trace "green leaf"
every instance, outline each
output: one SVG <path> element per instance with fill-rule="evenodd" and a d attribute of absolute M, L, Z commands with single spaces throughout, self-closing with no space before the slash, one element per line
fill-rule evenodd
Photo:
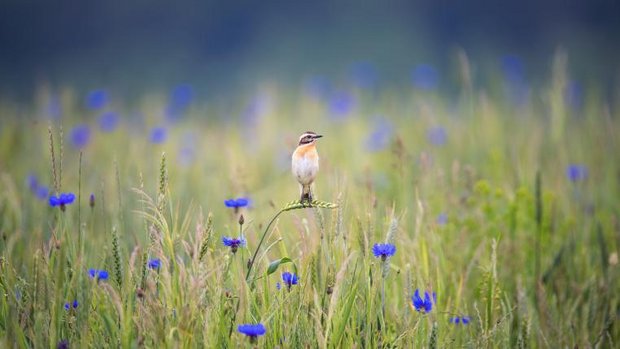
<path fill-rule="evenodd" d="M 336 348 L 340 347 L 343 336 L 346 326 L 350 319 L 352 309 L 354 303 L 357 298 L 357 288 L 356 284 L 353 284 L 348 297 L 342 309 L 342 314 L 336 322 L 335 320 L 333 336 L 331 339 L 332 343 L 331 347 Z"/>
<path fill-rule="evenodd" d="M 295 271 L 296 273 L 296 267 L 292 260 L 288 257 L 284 257 L 279 259 L 278 259 L 271 262 L 267 270 L 267 275 L 270 275 L 277 271 L 278 268 L 281 264 L 292 263 Z"/>

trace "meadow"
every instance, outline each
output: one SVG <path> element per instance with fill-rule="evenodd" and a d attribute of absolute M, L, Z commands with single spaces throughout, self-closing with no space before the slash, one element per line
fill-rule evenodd
<path fill-rule="evenodd" d="M 618 247 L 620 243 L 619 200 L 620 100 L 607 98 L 596 84 L 572 87 L 568 68 L 560 55 L 540 85 L 527 85 L 512 73 L 497 76 L 488 88 L 475 87 L 467 61 L 462 64 L 457 94 L 439 94 L 429 66 L 418 69 L 412 86 L 369 88 L 362 86 L 326 87 L 322 78 L 293 89 L 270 81 L 258 86 L 255 92 L 234 96 L 232 103 L 201 102 L 189 85 L 179 85 L 171 91 L 148 91 L 130 102 L 106 89 L 89 91 L 41 85 L 32 104 L 24 105 L 8 99 L 0 101 L 0 290 L 0 346 L 7 348 L 145 347 L 150 348 L 254 347 L 267 348 L 560 348 L 612 348 L 620 345 Z M 318 142 L 321 169 L 314 185 L 315 203 L 299 205 L 298 185 L 290 173 L 290 157 L 302 132 L 309 130 L 325 135 Z M 395 252 L 373 248 L 384 243 L 395 245 Z M 245 324 L 263 324 L 262 328 L 238 327 Z"/>

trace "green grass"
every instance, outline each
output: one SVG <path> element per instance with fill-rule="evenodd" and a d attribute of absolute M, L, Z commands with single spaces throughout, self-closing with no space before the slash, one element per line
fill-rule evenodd
<path fill-rule="evenodd" d="M 253 127 L 227 118 L 217 106 L 194 104 L 187 119 L 170 128 L 169 139 L 162 145 L 149 144 L 146 128 L 126 120 L 111 135 L 95 131 L 90 144 L 80 153 L 65 140 L 70 128 L 85 118 L 96 130 L 95 114 L 81 109 L 72 89 L 60 94 L 65 112 L 61 123 L 23 115 L 39 115 L 44 103 L 21 107 L 7 101 L 0 103 L 0 256 L 0 342 L 2 347 L 53 348 L 63 339 L 73 347 L 147 347 L 151 348 L 252 347 L 252 343 L 236 331 L 237 324 L 262 322 L 268 330 L 255 346 L 291 348 L 308 347 L 435 347 L 500 348 L 617 347 L 620 341 L 618 281 L 620 117 L 594 93 L 588 93 L 583 111 L 571 111 L 561 97 L 567 80 L 560 69 L 534 94 L 530 104 L 516 108 L 499 94 L 463 87 L 462 97 L 453 100 L 431 93 L 387 89 L 375 94 L 355 90 L 361 106 L 344 122 L 330 121 L 323 104 L 306 95 L 278 86 L 262 87 L 259 92 L 270 96 L 274 104 Z M 330 207 L 287 207 L 298 195 L 297 184 L 289 172 L 289 158 L 299 134 L 309 128 L 325 135 L 318 144 L 322 167 L 315 185 L 315 196 Z M 79 196 L 64 212 L 35 198 L 25 183 L 27 173 L 36 173 L 42 183 Z M 373 153 L 363 147 L 375 114 L 385 115 L 395 126 L 388 148 Z M 164 98 L 149 95 L 136 104 L 149 126 L 155 125 Z M 429 314 L 414 311 L 410 299 L 416 289 L 436 292 L 438 300 Z M 384 264 L 370 252 L 374 243 L 393 241 L 398 251 Z M 188 132 L 193 132 L 196 156 L 191 165 L 179 164 L 179 150 L 184 147 Z M 447 144 L 435 147 L 426 140 L 426 129 L 441 124 L 447 131 Z M 571 162 L 588 165 L 588 179 L 572 183 L 564 172 Z M 275 289 L 283 271 L 297 271 L 301 281 L 289 291 Z M 238 237 L 241 229 L 248 243 L 234 254 L 220 242 L 223 236 Z M 253 204 L 236 213 L 222 202 L 246 194 Z M 110 279 L 98 283 L 87 277 L 89 268 L 108 270 Z M 448 322 L 451 316 L 471 316 L 470 325 L 455 325 Z M 149 258 L 161 258 L 160 270 L 146 268 Z M 81 305 L 67 312 L 62 305 L 76 298 Z M 440 212 L 448 215 L 446 225 L 435 221 Z M 51 161 L 49 126 L 53 140 L 54 170 Z M 383 284 L 385 288 L 385 312 L 381 311 Z M 91 192 L 96 196 L 94 208 L 88 205 Z M 125 115 L 134 110 L 117 106 Z M 239 95 L 239 106 L 247 99 Z"/>

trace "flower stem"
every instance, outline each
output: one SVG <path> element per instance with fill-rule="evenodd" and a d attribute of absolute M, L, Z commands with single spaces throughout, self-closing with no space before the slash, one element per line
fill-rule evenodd
<path fill-rule="evenodd" d="M 381 300 L 382 304 L 382 316 L 384 320 L 385 318 L 385 275 L 383 275 L 382 278 Z M 383 269 L 385 269 L 385 265 L 384 264 Z M 381 263 L 386 263 L 385 261 Z M 384 272 L 383 274 L 385 274 Z"/>
<path fill-rule="evenodd" d="M 271 226 L 275 221 L 279 215 L 286 211 L 282 209 L 274 216 L 266 227 L 262 235 L 258 245 L 252 257 L 248 266 L 248 270 L 245 278 L 247 283 L 248 279 L 249 281 L 250 274 L 255 262 L 257 256 L 261 246 Z"/>
<path fill-rule="evenodd" d="M 250 261 L 248 265 L 248 269 L 245 278 L 246 282 L 249 280 L 250 274 L 255 262 L 258 253 L 271 226 L 275 221 L 278 216 L 282 213 L 286 211 L 285 209 L 281 209 L 271 220 L 265 229 Z M 234 313 L 233 314 L 229 330 L 229 339 L 232 334 L 233 328 L 240 305 L 240 297 L 238 297 Z M 242 224 L 240 224 L 240 235 L 242 231 Z"/>

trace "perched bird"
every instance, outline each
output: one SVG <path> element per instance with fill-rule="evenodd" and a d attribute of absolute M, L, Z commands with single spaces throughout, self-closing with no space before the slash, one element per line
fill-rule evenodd
<path fill-rule="evenodd" d="M 301 192 L 300 202 L 312 202 L 311 184 L 313 183 L 319 169 L 319 159 L 316 147 L 316 140 L 322 137 L 322 135 L 317 135 L 315 132 L 307 131 L 300 136 L 298 145 L 292 156 L 292 173 L 300 184 Z"/>

